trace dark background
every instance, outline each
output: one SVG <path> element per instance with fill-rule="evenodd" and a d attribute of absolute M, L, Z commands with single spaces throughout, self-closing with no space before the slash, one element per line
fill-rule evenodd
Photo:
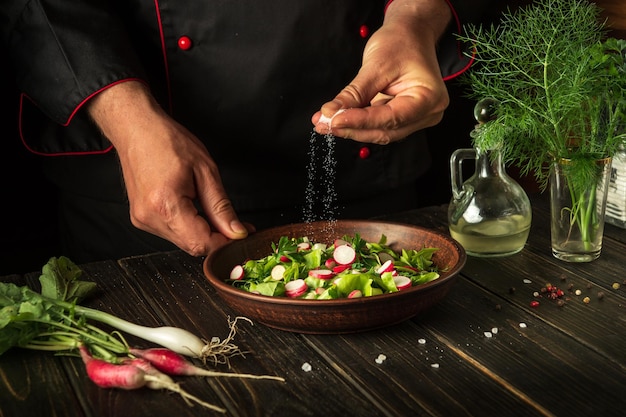
<path fill-rule="evenodd" d="M 18 124 L 19 96 L 12 83 L 12 76 L 5 65 L 0 65 L 0 148 L 1 208 L 0 247 L 0 275 L 29 272 L 41 269 L 51 256 L 59 256 L 56 229 L 56 200 L 55 193 L 50 184 L 46 182 L 41 173 L 41 161 L 39 157 L 28 152 L 19 139 Z"/>

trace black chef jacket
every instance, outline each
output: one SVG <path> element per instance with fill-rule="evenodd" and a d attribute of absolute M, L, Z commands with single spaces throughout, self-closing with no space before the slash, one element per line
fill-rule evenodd
<path fill-rule="evenodd" d="M 65 218 L 66 223 L 79 222 L 80 205 L 92 214 L 92 220 L 87 215 L 76 229 L 110 235 L 110 244 L 122 240 L 105 220 L 96 227 L 93 222 L 116 211 L 127 232 L 131 230 L 120 169 L 111 145 L 88 119 L 84 107 L 91 97 L 116 82 L 133 79 L 144 80 L 163 107 L 179 122 L 201 139 L 218 165 L 226 190 L 242 220 L 249 220 L 262 227 L 299 220 L 305 199 L 312 130 L 311 115 L 352 80 L 360 68 L 364 46 L 371 34 L 382 24 L 386 0 L 206 0 L 84 0 L 76 2 L 61 0 L 10 0 L 1 12 L 2 39 L 7 45 L 21 95 L 20 131 L 24 144 L 33 152 L 46 155 L 47 172 L 65 195 L 64 202 L 81 200 Z M 415 180 L 428 168 L 429 157 L 425 141 L 411 138 L 385 146 L 367 145 L 338 138 L 333 149 L 336 160 L 335 188 L 339 200 L 337 217 L 356 217 L 409 207 L 416 202 Z M 454 38 L 463 19 L 472 20 L 483 5 L 481 1 L 451 1 L 455 18 L 439 46 L 442 77 L 454 77 L 467 67 L 470 60 Z M 159 249 L 159 243 L 145 235 L 151 249 Z M 323 165 L 315 176 L 325 177 Z M 377 209 L 358 211 L 371 204 Z"/>

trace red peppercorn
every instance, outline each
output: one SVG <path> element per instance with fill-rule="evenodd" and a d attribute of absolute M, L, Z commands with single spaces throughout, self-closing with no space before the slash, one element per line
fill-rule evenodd
<path fill-rule="evenodd" d="M 534 300 L 530 302 L 530 306 L 534 308 L 538 307 L 539 306 L 539 302 L 535 300 Z"/>

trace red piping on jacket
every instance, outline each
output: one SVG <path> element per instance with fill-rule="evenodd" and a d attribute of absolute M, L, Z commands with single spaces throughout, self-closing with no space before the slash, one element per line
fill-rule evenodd
<path fill-rule="evenodd" d="M 163 62 L 165 74 L 168 98 L 168 103 L 169 113 L 172 114 L 173 112 L 172 95 L 170 79 L 169 73 L 169 69 L 167 56 L 165 39 L 159 5 L 159 0 L 154 0 L 155 10 L 159 33 L 161 43 L 161 47 L 163 56 Z"/>
<path fill-rule="evenodd" d="M 467 65 L 457 72 L 444 77 L 443 76 L 443 81 L 448 81 L 453 79 L 459 76 L 469 69 L 473 64 L 475 60 L 475 51 L 473 51 L 469 61 Z M 445 0 L 449 7 L 455 21 L 458 33 L 461 33 L 462 27 L 458 14 L 449 0 Z M 457 44 L 458 49 L 459 59 L 463 59 L 464 54 L 463 53 L 460 40 Z M 394 0 L 388 0 L 384 8 L 385 13 L 389 6 Z"/>
<path fill-rule="evenodd" d="M 18 127 L 20 138 L 23 144 L 31 153 L 39 155 L 48 156 L 82 155 L 86 155 L 103 154 L 108 152 L 113 149 L 113 145 L 101 150 L 93 151 L 85 151 L 83 152 L 73 151 L 54 153 L 49 153 L 37 151 L 31 148 L 28 144 L 24 136 L 23 128 L 22 124 L 23 120 L 23 114 L 24 100 L 27 99 L 34 103 L 24 92 L 20 96 L 18 122 Z M 76 107 L 65 122 L 60 125 L 67 127 L 81 108 L 90 100 L 95 96 L 105 90 L 117 84 L 128 81 L 138 81 L 144 83 L 146 81 L 136 78 L 130 78 L 128 79 L 118 80 L 94 92 L 88 96 L 82 101 Z"/>

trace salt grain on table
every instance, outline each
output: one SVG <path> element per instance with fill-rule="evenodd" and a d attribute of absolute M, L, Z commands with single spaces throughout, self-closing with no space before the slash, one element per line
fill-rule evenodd
<path fill-rule="evenodd" d="M 420 338 L 419 340 L 418 338 L 418 342 L 420 345 L 424 345 L 426 342 L 426 340 L 422 338 Z"/>
<path fill-rule="evenodd" d="M 386 355 L 383 354 L 379 354 L 375 361 L 378 364 L 382 364 L 386 359 Z"/>
<path fill-rule="evenodd" d="M 521 328 L 525 328 L 527 327 L 526 323 L 521 322 L 520 324 L 519 322 L 519 327 Z"/>
<path fill-rule="evenodd" d="M 312 366 L 307 362 L 306 362 L 302 365 L 301 369 L 305 372 L 310 372 L 312 370 Z"/>

